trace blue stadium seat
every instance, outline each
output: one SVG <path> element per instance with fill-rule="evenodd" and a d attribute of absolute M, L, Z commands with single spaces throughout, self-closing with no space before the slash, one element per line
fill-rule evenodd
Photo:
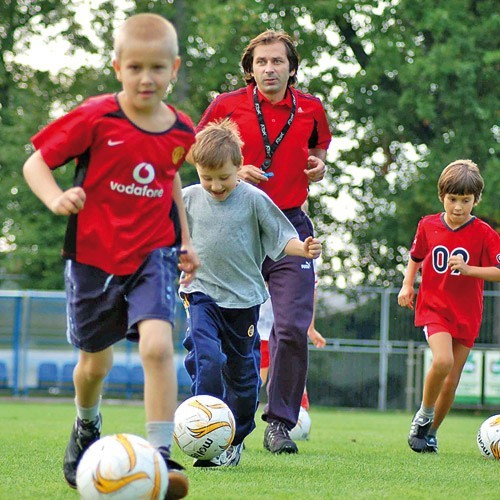
<path fill-rule="evenodd" d="M 105 380 L 105 388 L 106 392 L 111 393 L 119 393 L 123 394 L 128 392 L 130 388 L 129 384 L 130 382 L 129 371 L 127 366 L 117 364 L 112 367 L 110 371 Z"/>
<path fill-rule="evenodd" d="M 74 367 L 76 366 L 76 362 L 67 362 L 62 366 L 61 377 L 61 391 L 74 391 L 73 380 L 73 375 Z"/>
<path fill-rule="evenodd" d="M 8 388 L 8 374 L 7 365 L 4 361 L 0 361 L 0 389 L 4 389 Z"/>
<path fill-rule="evenodd" d="M 54 362 L 42 362 L 38 367 L 38 389 L 48 389 L 57 386 L 59 382 L 59 372 L 57 364 Z"/>
<path fill-rule="evenodd" d="M 133 394 L 138 394 L 142 395 L 144 386 L 144 373 L 142 365 L 136 364 L 131 367 L 130 372 L 130 387 Z"/>

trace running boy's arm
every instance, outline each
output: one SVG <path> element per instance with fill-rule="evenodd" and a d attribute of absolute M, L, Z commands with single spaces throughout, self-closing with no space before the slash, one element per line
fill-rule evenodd
<path fill-rule="evenodd" d="M 310 236 L 302 242 L 297 238 L 293 238 L 289 240 L 284 250 L 285 254 L 299 256 L 314 259 L 318 258 L 321 254 L 322 246 L 321 241 L 317 239 Z"/>
<path fill-rule="evenodd" d="M 35 151 L 24 164 L 23 171 L 24 176 L 30 188 L 37 197 L 54 213 L 58 215 L 68 215 L 78 213 L 84 206 L 86 196 L 84 190 L 80 187 L 72 187 L 65 191 L 60 188 L 55 180 L 51 170 L 42 157 L 40 151 Z"/>
<path fill-rule="evenodd" d="M 412 310 L 415 308 L 413 304 L 415 295 L 414 284 L 415 279 L 418 272 L 423 262 L 416 262 L 410 258 L 405 272 L 405 276 L 403 282 L 402 287 L 398 295 L 398 304 L 403 307 L 407 307 Z"/>
<path fill-rule="evenodd" d="M 184 205 L 182 197 L 182 185 L 179 173 L 176 173 L 173 185 L 173 199 L 177 207 L 181 229 L 181 252 L 179 258 L 179 268 L 182 272 L 180 280 L 180 283 L 184 285 L 191 283 L 194 278 L 196 269 L 199 267 L 200 263 L 196 252 L 192 244 Z"/>
<path fill-rule="evenodd" d="M 451 270 L 458 271 L 463 275 L 481 279 L 486 281 L 499 282 L 500 280 L 500 270 L 497 266 L 484 267 L 467 265 L 464 260 L 462 255 L 454 255 L 449 258 L 448 265 Z"/>

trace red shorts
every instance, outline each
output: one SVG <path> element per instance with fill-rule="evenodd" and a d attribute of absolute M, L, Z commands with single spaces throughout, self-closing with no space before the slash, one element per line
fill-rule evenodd
<path fill-rule="evenodd" d="M 260 345 L 260 352 L 261 356 L 260 369 L 270 368 L 269 367 L 270 363 L 269 350 L 268 346 L 269 342 L 266 340 L 261 340 Z"/>
<path fill-rule="evenodd" d="M 430 323 L 423 327 L 424 333 L 427 339 L 435 333 L 446 332 L 450 334 L 454 340 L 467 347 L 472 348 L 477 337 L 476 332 L 471 332 L 470 327 L 462 324 L 452 325 L 445 320 L 441 318 L 440 322 Z"/>

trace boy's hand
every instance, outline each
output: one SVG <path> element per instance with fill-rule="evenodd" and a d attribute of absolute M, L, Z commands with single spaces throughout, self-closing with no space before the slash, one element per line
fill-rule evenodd
<path fill-rule="evenodd" d="M 316 259 L 321 255 L 322 247 L 320 240 L 310 236 L 303 241 L 305 255 L 307 258 Z"/>
<path fill-rule="evenodd" d="M 81 187 L 72 187 L 54 198 L 47 207 L 54 213 L 58 215 L 63 215 L 67 216 L 73 214 L 77 214 L 84 206 L 86 198 L 86 195 L 84 191 Z"/>
<path fill-rule="evenodd" d="M 326 340 L 325 339 L 321 334 L 314 326 L 310 326 L 307 333 L 309 338 L 313 344 L 316 348 L 324 348 L 326 344 Z"/>
<path fill-rule="evenodd" d="M 181 276 L 179 282 L 183 285 L 188 285 L 192 282 L 194 278 L 196 273 L 196 269 L 200 266 L 200 262 L 198 256 L 191 243 L 187 244 L 183 244 L 180 249 L 179 260 L 178 268 L 182 271 Z"/>
<path fill-rule="evenodd" d="M 413 301 L 414 303 L 415 292 L 413 286 L 407 285 L 403 285 L 398 295 L 398 304 L 402 307 L 407 307 L 411 310 L 415 310 L 414 309 Z"/>
<path fill-rule="evenodd" d="M 462 255 L 454 255 L 449 258 L 448 263 L 448 267 L 453 271 L 457 271 L 461 274 L 465 276 L 468 275 L 469 266 L 466 264 L 464 260 Z"/>

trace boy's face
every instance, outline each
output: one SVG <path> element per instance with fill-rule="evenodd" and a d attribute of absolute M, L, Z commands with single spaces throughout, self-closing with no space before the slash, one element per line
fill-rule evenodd
<path fill-rule="evenodd" d="M 234 165 L 229 159 L 221 168 L 215 169 L 211 169 L 205 168 L 197 164 L 196 167 L 200 180 L 201 185 L 216 201 L 225 201 L 238 184 L 238 177 L 237 175 L 239 167 Z"/>
<path fill-rule="evenodd" d="M 123 44 L 119 59 L 113 61 L 113 65 L 117 78 L 122 84 L 124 97 L 129 105 L 139 113 L 150 113 L 156 109 L 163 99 L 170 82 L 175 78 L 180 62 L 178 57 L 173 58 L 164 39 L 160 39 L 148 41 L 134 39 L 130 39 Z"/>
<path fill-rule="evenodd" d="M 475 199 L 474 195 L 465 195 L 445 194 L 441 201 L 443 202 L 446 220 L 451 227 L 458 227 L 464 224 L 470 219 L 472 210 L 475 205 Z"/>

